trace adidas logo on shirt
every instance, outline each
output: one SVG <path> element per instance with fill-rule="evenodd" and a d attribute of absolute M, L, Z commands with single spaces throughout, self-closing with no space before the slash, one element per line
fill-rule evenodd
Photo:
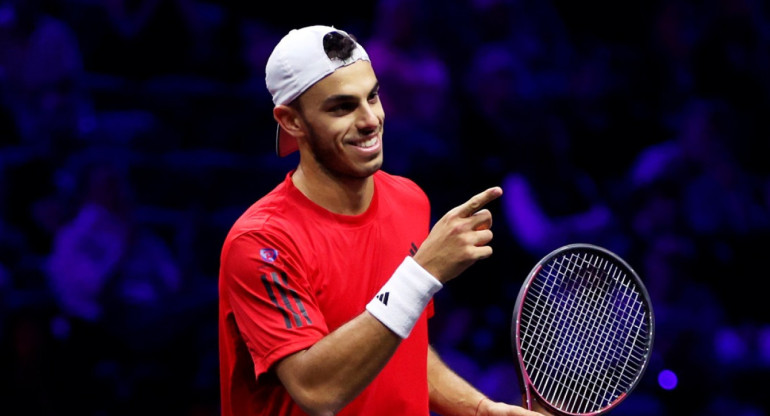
<path fill-rule="evenodd" d="M 389 292 L 385 292 L 377 295 L 376 298 L 380 301 L 385 305 L 387 305 L 388 302 Z"/>

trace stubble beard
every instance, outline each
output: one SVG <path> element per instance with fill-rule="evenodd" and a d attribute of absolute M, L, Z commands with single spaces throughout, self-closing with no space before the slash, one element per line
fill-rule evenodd
<path fill-rule="evenodd" d="M 308 142 L 312 151 L 313 157 L 318 166 L 329 176 L 347 181 L 352 180 L 363 180 L 370 177 L 382 167 L 382 160 L 374 166 L 370 167 L 365 170 L 357 170 L 345 163 L 341 158 L 341 154 L 337 152 L 335 147 L 322 145 L 323 140 L 308 122 Z"/>

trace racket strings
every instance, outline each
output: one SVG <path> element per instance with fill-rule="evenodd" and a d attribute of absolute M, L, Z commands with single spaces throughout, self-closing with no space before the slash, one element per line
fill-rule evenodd
<path fill-rule="evenodd" d="M 596 365 L 600 363 L 600 360 L 589 361 L 588 358 L 606 350 L 607 338 L 591 331 L 608 313 L 607 301 L 601 304 L 592 299 L 587 301 L 577 297 L 586 293 L 578 291 L 576 297 L 571 299 L 572 304 L 568 305 L 570 308 L 575 307 L 576 313 L 568 319 L 566 326 L 577 330 L 577 334 L 568 337 L 579 341 L 570 342 L 567 346 L 570 356 L 574 358 L 565 364 L 569 370 L 566 374 L 569 381 L 556 400 L 565 403 L 568 408 L 576 406 L 576 398 L 587 397 L 591 400 L 590 393 L 598 390 L 587 376 L 596 371 Z M 583 354 L 579 352 L 588 349 L 588 353 Z M 580 322 L 585 322 L 585 325 L 580 325 Z M 590 309 L 597 313 L 590 313 Z"/>
<path fill-rule="evenodd" d="M 651 330 L 646 327 L 647 308 L 640 296 L 636 282 L 629 278 L 624 271 L 604 258 L 593 254 L 579 252 L 556 258 L 543 266 L 531 285 L 521 309 L 520 338 L 523 362 L 532 382 L 540 394 L 553 405 L 572 413 L 584 413 L 604 408 L 615 400 L 633 384 L 648 354 L 646 338 Z"/>
<path fill-rule="evenodd" d="M 602 322 L 613 317 L 607 317 L 616 310 L 610 307 L 610 301 L 599 304 L 594 300 L 587 301 L 575 297 L 574 302 L 578 306 L 574 306 L 578 312 L 568 325 L 576 325 L 580 322 L 588 322 L 582 326 L 583 331 L 575 335 L 578 339 L 582 339 L 582 343 L 567 346 L 578 351 L 582 351 L 588 348 L 588 352 L 582 354 L 582 360 L 574 366 L 573 372 L 566 375 L 571 378 L 572 382 L 568 387 L 572 388 L 571 401 L 565 403 L 569 406 L 576 407 L 575 398 L 584 396 L 588 393 L 601 391 L 602 387 L 595 384 L 607 381 L 601 377 L 594 379 L 588 376 L 603 368 L 597 368 L 597 364 L 602 364 L 615 358 L 606 355 L 607 351 L 612 351 L 607 344 L 615 341 L 597 333 L 587 332 Z M 612 287 L 607 287 L 607 283 L 612 284 L 615 280 L 605 280 L 605 286 L 598 287 L 599 291 L 605 293 L 613 289 Z M 569 398 L 563 395 L 569 392 L 563 390 L 560 400 L 565 401 Z M 602 399 L 588 395 L 588 401 Z M 587 358 L 597 356 L 601 359 L 590 361 Z M 588 313 L 591 308 L 595 308 L 593 314 Z M 579 388 L 583 386 L 581 390 L 577 392 L 573 389 Z"/>
<path fill-rule="evenodd" d="M 571 393 L 573 397 L 582 393 L 574 390 L 584 383 L 579 375 L 587 373 L 586 363 L 576 352 L 578 348 L 585 348 L 585 344 L 591 341 L 585 339 L 585 334 L 579 333 L 573 336 L 566 332 L 575 327 L 574 319 L 593 319 L 584 312 L 580 310 L 572 316 L 564 316 L 565 311 L 571 309 L 576 301 L 568 296 L 562 304 L 558 304 L 559 307 L 556 312 L 551 312 L 550 317 L 552 321 L 565 323 L 554 327 L 555 331 L 549 331 L 541 326 L 539 329 L 546 332 L 549 336 L 547 339 L 550 345 L 544 350 L 545 354 L 537 355 L 536 360 L 541 363 L 551 361 L 547 358 L 557 354 L 562 354 L 563 360 L 559 363 L 572 370 L 567 373 L 568 385 L 563 383 L 565 377 L 559 377 L 558 371 L 563 371 L 557 366 L 543 367 L 547 370 L 540 373 L 540 378 L 547 377 L 549 381 L 556 381 L 557 383 L 544 384 L 546 395 L 552 396 L 554 401 L 561 402 L 569 399 L 566 394 Z M 561 342 L 550 342 L 567 339 L 584 339 L 583 345 L 578 346 Z M 570 264 L 568 273 L 575 273 Z M 591 345 L 595 348 L 597 344 L 593 341 Z M 582 333 L 588 327 L 584 326 Z M 554 294 L 548 292 L 549 296 Z"/>

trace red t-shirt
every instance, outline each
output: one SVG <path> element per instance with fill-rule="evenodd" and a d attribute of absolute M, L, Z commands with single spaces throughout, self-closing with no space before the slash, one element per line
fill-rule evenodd
<path fill-rule="evenodd" d="M 310 346 L 335 329 L 364 312 L 366 305 L 389 278 L 407 255 L 413 254 L 429 232 L 430 210 L 428 198 L 416 184 L 409 180 L 379 171 L 374 176 L 374 195 L 369 209 L 361 215 L 349 216 L 331 213 L 308 199 L 292 184 L 290 171 L 281 184 L 246 210 L 229 231 L 222 249 L 219 282 L 219 333 L 222 416 L 273 415 L 304 415 L 270 369 L 277 360 Z M 341 411 L 338 415 L 428 415 L 427 359 L 428 339 L 427 319 L 433 312 L 432 301 L 422 315 L 408 338 L 403 341 L 387 365 L 361 394 Z"/>

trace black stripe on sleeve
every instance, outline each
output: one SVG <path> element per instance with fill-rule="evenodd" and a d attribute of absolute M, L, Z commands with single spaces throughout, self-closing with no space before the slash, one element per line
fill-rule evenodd
<path fill-rule="evenodd" d="M 268 278 L 266 274 L 261 275 L 261 279 L 272 302 L 279 310 L 283 316 L 285 324 L 287 328 L 291 328 L 292 324 L 289 316 L 287 312 L 281 304 L 279 303 L 274 291 L 273 290 L 271 282 Z"/>
<path fill-rule="evenodd" d="M 275 282 L 277 289 L 281 296 L 283 303 L 288 311 L 291 312 L 297 327 L 303 326 L 303 324 L 298 313 L 294 309 L 289 301 L 287 294 L 287 288 L 285 288 L 279 278 L 278 274 L 272 271 L 271 275 L 273 282 Z"/>
<path fill-rule="evenodd" d="M 283 280 L 283 284 L 289 292 L 292 297 L 294 301 L 308 325 L 313 324 L 301 300 L 299 295 L 296 291 L 289 287 L 288 283 L 288 279 L 286 273 L 280 273 Z"/>

